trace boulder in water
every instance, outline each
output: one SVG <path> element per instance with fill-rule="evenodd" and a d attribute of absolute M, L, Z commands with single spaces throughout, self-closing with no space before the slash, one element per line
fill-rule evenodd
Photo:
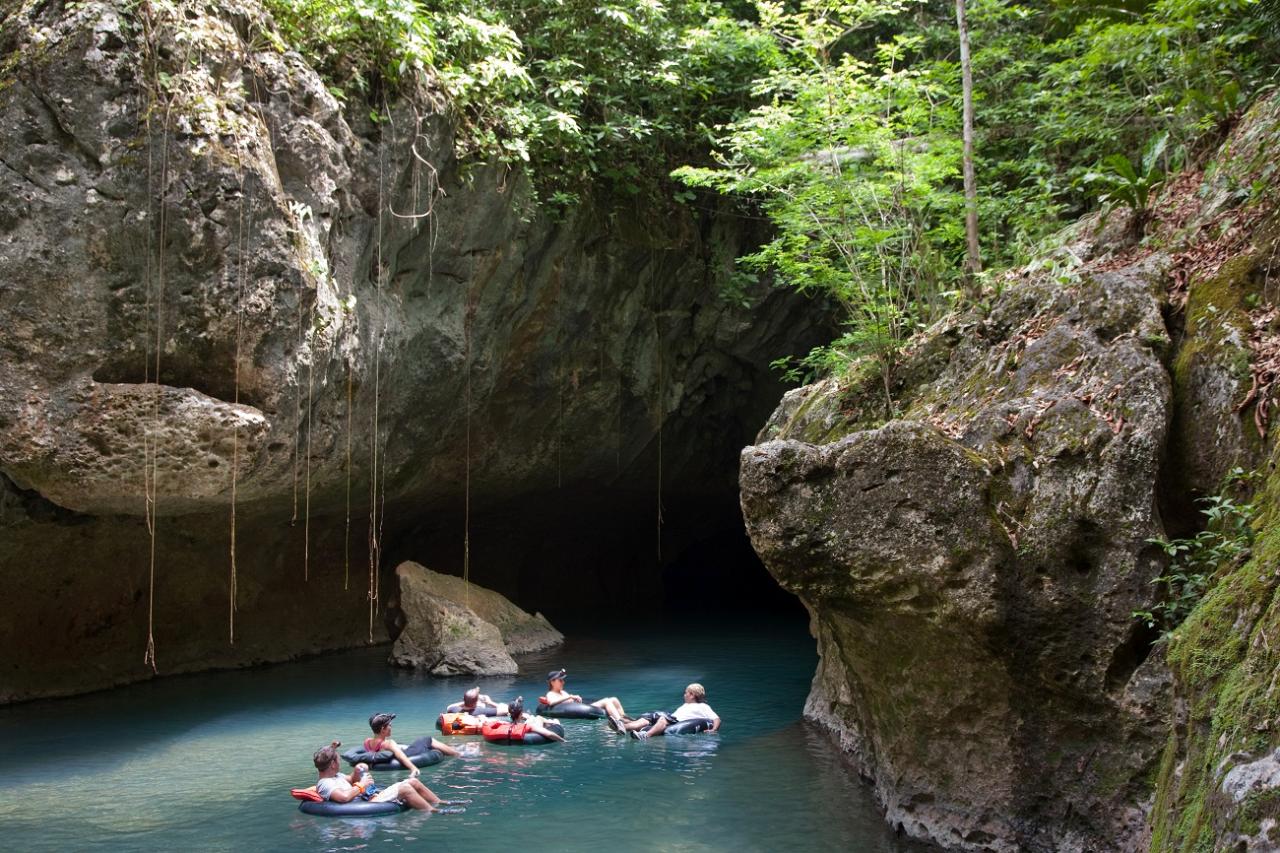
<path fill-rule="evenodd" d="M 444 676 L 458 674 L 497 675 L 517 673 L 517 665 L 510 655 L 546 649 L 563 642 L 563 636 L 540 614 L 529 615 L 500 594 L 454 577 L 434 572 L 416 563 L 404 562 L 396 570 L 400 590 L 399 605 L 404 621 L 404 628 L 394 645 L 390 660 L 395 665 L 429 669 L 432 674 Z"/>

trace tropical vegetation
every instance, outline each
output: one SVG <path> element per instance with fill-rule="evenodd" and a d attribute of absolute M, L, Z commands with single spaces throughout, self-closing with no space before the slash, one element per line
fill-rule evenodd
<path fill-rule="evenodd" d="M 1276 85 L 1277 40 L 1267 38 L 1280 21 L 1274 0 L 1160 0 L 1112 4 L 1083 0 L 969 0 L 966 4 L 974 92 L 978 241 L 986 273 L 966 269 L 961 130 L 962 70 L 959 66 L 956 3 L 926 0 L 267 0 L 279 28 L 272 36 L 307 55 L 349 107 L 378 115 L 406 87 L 428 86 L 444 95 L 458 127 L 459 152 L 473 163 L 496 159 L 529 176 L 537 201 L 553 211 L 639 199 L 649 205 L 697 204 L 706 192 L 723 193 L 772 224 L 772 240 L 741 259 L 740 283 L 760 277 L 828 297 L 843 307 L 846 329 L 834 343 L 785 366 L 797 378 L 869 365 L 884 387 L 889 411 L 897 356 L 908 337 L 963 298 L 981 301 L 1005 268 L 1030 258 L 1041 241 L 1093 207 L 1131 209 L 1137 238 L 1165 175 L 1206 155 L 1252 99 Z"/>

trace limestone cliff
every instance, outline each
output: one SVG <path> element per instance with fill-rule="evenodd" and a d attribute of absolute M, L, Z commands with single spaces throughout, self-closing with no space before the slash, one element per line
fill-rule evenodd
<path fill-rule="evenodd" d="M 653 214 L 605 199 L 555 220 L 528 205 L 525 181 L 500 166 L 456 162 L 445 105 L 429 87 L 386 106 L 386 121 L 371 123 L 368 105 L 344 108 L 299 56 L 274 50 L 258 3 L 28 2 L 7 9 L 0 28 L 0 308 L 0 582 L 23 599 L 0 624 L 0 701 L 72 692 L 150 676 L 142 664 L 150 614 L 162 674 L 273 659 L 385 637 L 381 568 L 400 555 L 460 569 L 469 494 L 471 576 L 531 607 L 628 594 L 616 581 L 576 577 L 556 547 L 570 540 L 586 564 L 627 536 L 618 507 L 644 507 L 643 535 L 651 546 L 656 492 L 690 507 L 733 506 L 735 456 L 780 392 L 766 364 L 822 336 L 804 303 L 762 286 L 751 312 L 722 300 L 717 284 L 751 235 L 727 219 L 686 208 Z M 708 518 L 691 512 L 666 526 L 670 548 Z M 231 569 L 233 508 L 236 534 L 234 596 Z"/>
<path fill-rule="evenodd" d="M 1215 787 L 1233 763 L 1270 759 L 1274 669 L 1265 629 L 1275 566 L 1260 554 L 1249 572 L 1224 582 L 1171 645 L 1172 676 L 1156 636 L 1131 615 L 1155 602 L 1165 557 L 1149 540 L 1185 532 L 1195 497 L 1214 492 L 1231 466 L 1256 466 L 1261 448 L 1251 418 L 1265 425 L 1269 383 L 1251 393 L 1251 337 L 1271 335 L 1275 311 L 1268 308 L 1277 177 L 1262 152 L 1280 138 L 1280 100 L 1265 98 L 1225 144 L 1214 168 L 1180 175 L 1157 203 L 1153 230 L 1139 247 L 1120 239 L 1125 223 L 1082 222 L 1054 256 L 1006 278 L 989 311 L 951 317 L 911 344 L 899 371 L 897 417 L 878 421 L 883 406 L 855 379 L 822 383 L 788 393 L 755 444 L 742 453 L 741 500 L 753 544 L 775 577 L 808 606 L 821 657 L 805 714 L 831 728 L 874 786 L 892 825 L 951 849 L 993 851 L 1131 851 L 1151 844 L 1156 781 L 1155 846 L 1199 850 L 1188 827 L 1240 825 L 1227 799 L 1257 798 L 1257 814 L 1275 818 L 1272 794 L 1222 794 Z M 1249 707 L 1250 751 L 1229 761 L 1213 705 Z M 1207 833 L 1218 849 L 1235 849 L 1230 836 Z M 1271 779 L 1270 765 L 1239 777 Z M 1205 654 L 1223 657 L 1208 676 Z M 1247 701 L 1231 697 L 1242 683 L 1250 690 Z"/>

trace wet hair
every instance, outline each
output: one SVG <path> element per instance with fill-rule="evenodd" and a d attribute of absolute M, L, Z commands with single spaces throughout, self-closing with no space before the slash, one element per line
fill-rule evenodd
<path fill-rule="evenodd" d="M 382 713 L 376 713 L 369 718 L 369 724 L 373 733 L 377 734 L 397 716 L 396 714 Z"/>
<path fill-rule="evenodd" d="M 478 687 L 474 687 L 464 692 L 463 697 L 463 705 L 466 707 L 475 707 L 479 702 L 479 696 L 480 692 Z"/>
<path fill-rule="evenodd" d="M 523 698 L 521 695 L 509 704 L 509 717 L 513 722 L 518 721 L 524 712 Z"/>
<path fill-rule="evenodd" d="M 706 691 L 702 684 L 696 683 L 692 683 L 687 686 L 686 691 L 692 694 L 695 700 L 696 701 L 701 702 L 705 701 L 706 695 Z"/>
<path fill-rule="evenodd" d="M 325 746 L 315 751 L 313 758 L 314 763 L 317 770 L 322 771 L 328 768 L 330 764 L 337 760 L 338 756 L 336 749 L 332 746 Z"/>

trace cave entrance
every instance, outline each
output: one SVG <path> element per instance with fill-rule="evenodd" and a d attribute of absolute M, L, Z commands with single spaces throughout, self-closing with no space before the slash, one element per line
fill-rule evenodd
<path fill-rule="evenodd" d="M 672 613 L 727 614 L 748 612 L 802 618 L 806 613 L 798 598 L 782 589 L 760 560 L 739 520 L 736 525 L 727 524 L 705 538 L 694 541 L 662 568 L 663 593 L 662 610 Z"/>
<path fill-rule="evenodd" d="M 804 607 L 777 584 L 751 548 L 737 504 L 737 495 L 665 496 L 660 549 L 654 510 L 656 496 L 650 491 L 625 492 L 566 484 L 566 488 L 525 495 L 500 503 L 481 501 L 471 509 L 470 581 L 502 593 L 525 610 L 543 612 L 554 624 L 600 622 L 619 618 L 649 620 L 672 614 L 774 613 L 803 619 Z M 389 575 L 402 560 L 413 560 L 439 572 L 462 576 L 464 558 L 461 540 L 463 516 L 457 511 L 406 505 L 387 508 L 387 520 L 414 519 L 411 525 L 386 538 L 385 582 L 395 584 Z"/>

